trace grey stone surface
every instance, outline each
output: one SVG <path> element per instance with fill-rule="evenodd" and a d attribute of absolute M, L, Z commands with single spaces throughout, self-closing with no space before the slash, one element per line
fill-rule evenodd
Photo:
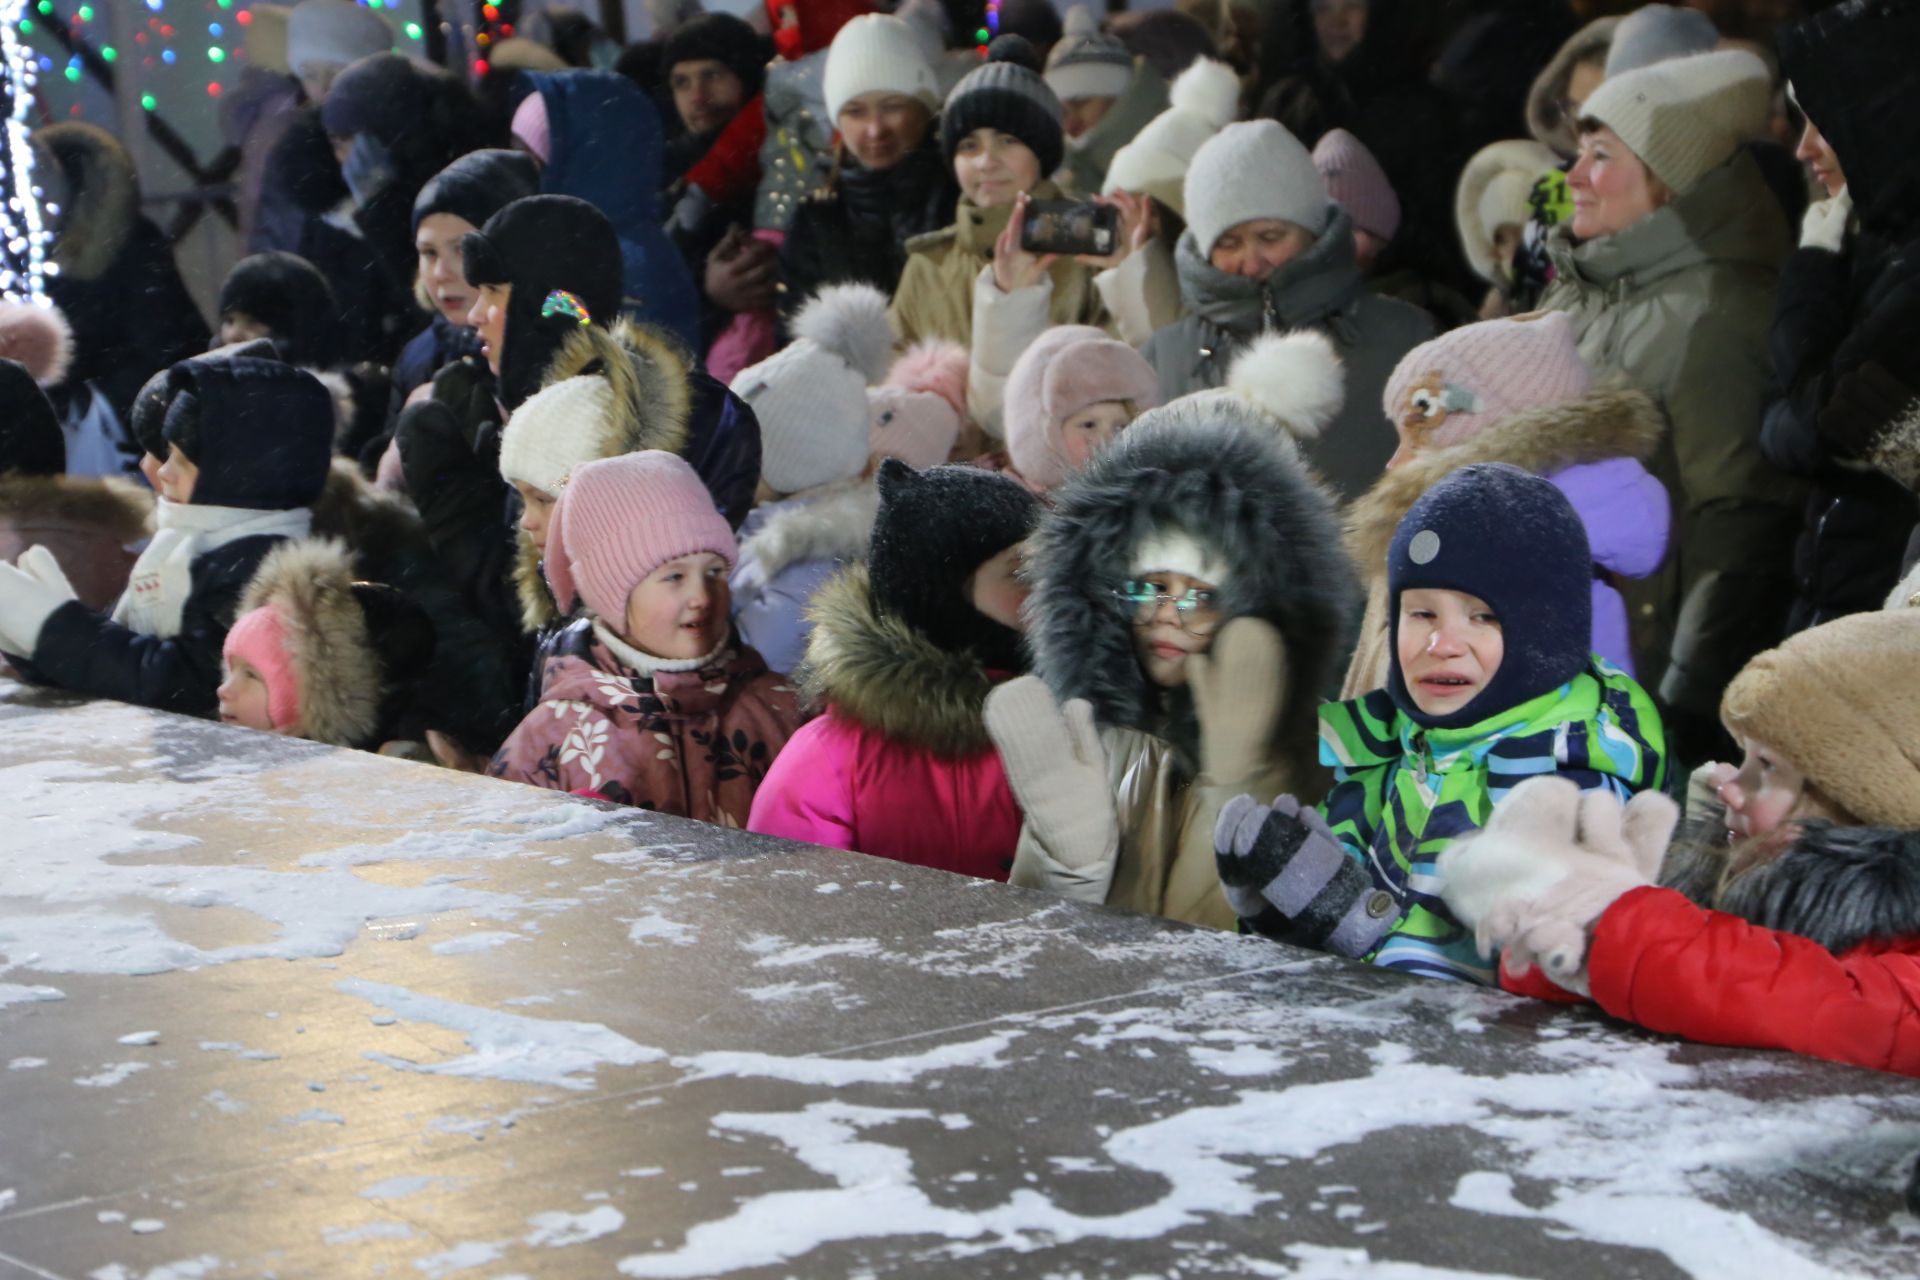
<path fill-rule="evenodd" d="M 0 1277 L 679 1276 L 1386 1276 L 1913 1276 L 1920 1231 L 1898 1196 L 1920 1142 L 1920 1097 L 1911 1081 L 1787 1056 L 1677 1045 L 1575 1010 L 1432 982 L 977 882 L 109 704 L 0 686 Z"/>

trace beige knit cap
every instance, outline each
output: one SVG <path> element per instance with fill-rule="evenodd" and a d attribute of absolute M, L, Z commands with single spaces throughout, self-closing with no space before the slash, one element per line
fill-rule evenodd
<path fill-rule="evenodd" d="M 1762 133 L 1769 106 L 1772 81 L 1765 64 L 1754 54 L 1741 50 L 1724 50 L 1673 59 L 1608 77 L 1583 105 L 1582 118 L 1610 127 L 1658 178 L 1680 195 L 1691 189 L 1700 179 L 1729 160 L 1742 143 Z"/>
<path fill-rule="evenodd" d="M 1753 737 L 1783 752 L 1811 781 L 1865 824 L 1920 828 L 1920 683 L 1913 676 L 1920 659 L 1920 609 L 1851 615 L 1799 633 L 1750 661 L 1725 691 L 1720 715 L 1731 733 Z"/>

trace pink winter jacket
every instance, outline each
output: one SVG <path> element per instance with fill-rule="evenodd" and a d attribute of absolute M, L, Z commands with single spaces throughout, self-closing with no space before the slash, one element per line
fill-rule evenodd
<path fill-rule="evenodd" d="M 874 612 L 864 567 L 838 575 L 816 594 L 803 681 L 810 702 L 825 702 L 828 712 L 799 730 L 775 762 L 754 798 L 749 830 L 993 880 L 1007 880 L 1021 830 L 1021 816 L 983 722 L 984 698 L 997 679 L 967 654 L 949 653 L 900 621 Z"/>
<path fill-rule="evenodd" d="M 801 720 L 794 690 L 751 649 L 733 645 L 704 670 L 641 675 L 616 656 L 598 627 L 585 655 L 560 655 L 547 660 L 540 699 L 495 755 L 488 771 L 492 776 L 600 798 L 731 827 L 744 826 L 757 788 Z"/>

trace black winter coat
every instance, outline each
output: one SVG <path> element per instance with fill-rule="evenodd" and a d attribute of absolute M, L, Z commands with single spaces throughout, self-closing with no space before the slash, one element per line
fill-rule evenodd
<path fill-rule="evenodd" d="M 835 188 L 808 197 L 798 205 L 782 250 L 782 313 L 789 318 L 822 288 L 833 283 L 868 282 L 891 298 L 907 261 L 906 240 L 942 228 L 951 223 L 957 194 L 938 148 L 930 141 L 889 170 L 870 172 L 846 158 Z"/>
<path fill-rule="evenodd" d="M 47 280 L 47 292 L 74 330 L 73 359 L 66 379 L 71 386 L 91 381 L 101 390 L 123 422 L 129 418 L 133 400 L 148 378 L 177 362 L 205 351 L 210 337 L 208 327 L 184 285 L 166 237 L 150 219 L 138 216 L 127 231 L 125 242 L 103 274 L 89 280 L 62 273 Z"/>
<path fill-rule="evenodd" d="M 1888 299 L 1903 282 L 1920 276 L 1920 243 L 1896 250 L 1862 234 L 1841 255 L 1819 249 L 1799 249 L 1789 258 L 1781 275 L 1770 342 L 1778 393 L 1766 409 L 1761 446 L 1774 464 L 1813 483 L 1794 555 L 1796 593 L 1788 625 L 1789 634 L 1847 614 L 1879 608 L 1898 577 L 1903 552 L 1920 510 L 1913 493 L 1853 459 L 1819 430 L 1818 419 L 1841 377 L 1859 362 L 1854 350 L 1864 322 L 1883 326 Z"/>

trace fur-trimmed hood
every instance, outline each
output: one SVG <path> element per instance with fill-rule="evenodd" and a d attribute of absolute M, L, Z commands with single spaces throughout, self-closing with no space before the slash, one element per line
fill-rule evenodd
<path fill-rule="evenodd" d="M 382 664 L 361 607 L 352 590 L 354 575 L 350 556 L 344 544 L 330 539 L 286 540 L 268 554 L 243 593 L 236 618 L 268 605 L 280 612 L 285 628 L 285 641 L 300 694 L 300 722 L 304 738 L 342 746 L 367 746 L 379 730 L 382 699 Z"/>
<path fill-rule="evenodd" d="M 101 530 L 123 545 L 137 543 L 150 533 L 155 499 L 150 491 L 116 477 L 39 476 L 6 471 L 0 477 L 0 519 L 21 526 L 61 525 Z"/>
<path fill-rule="evenodd" d="M 82 282 L 96 280 L 105 274 L 119 256 L 140 217 L 138 181 L 133 161 L 125 146 L 104 130 L 84 122 L 68 121 L 39 130 L 33 138 L 43 157 L 51 156 L 66 187 L 59 202 L 66 207 L 60 217 L 53 257 L 63 276 Z"/>
<path fill-rule="evenodd" d="M 624 317 L 607 329 L 583 325 L 568 333 L 542 380 L 543 389 L 579 375 L 598 375 L 608 379 L 614 390 L 613 412 L 605 419 L 592 461 L 641 450 L 659 450 L 684 455 L 692 406 L 687 364 L 670 338 Z M 519 528 L 513 576 L 526 631 L 539 631 L 559 616 L 540 569 L 540 554 L 524 530 Z"/>
<path fill-rule="evenodd" d="M 1557 105 L 1565 99 L 1576 64 L 1597 57 L 1604 60 L 1621 19 L 1614 16 L 1594 19 L 1569 38 L 1535 79 L 1528 93 L 1526 116 L 1529 131 L 1535 139 L 1563 156 L 1571 158 L 1579 149 L 1574 122 L 1565 118 Z"/>
<path fill-rule="evenodd" d="M 890 739 L 947 758 L 965 757 L 990 745 L 984 719 L 984 702 L 995 681 L 988 670 L 966 652 L 948 652 L 899 619 L 876 611 L 866 568 L 860 564 L 838 574 L 817 592 L 807 613 L 814 624 L 803 665 L 794 675 L 805 705 L 849 720 Z"/>
<path fill-rule="evenodd" d="M 1116 601 L 1137 545 L 1160 529 L 1181 530 L 1202 543 L 1227 567 L 1220 600 L 1225 617 L 1256 616 L 1275 626 L 1287 647 L 1289 694 L 1275 742 L 1312 742 L 1318 703 L 1348 650 L 1357 599 L 1354 575 L 1341 544 L 1334 502 L 1311 478 L 1293 445 L 1263 411 L 1229 396 L 1191 396 L 1145 414 L 1064 488 L 1029 546 L 1027 561 L 1035 585 L 1027 607 L 1035 667 L 1059 699 L 1087 698 L 1100 722 L 1152 732 L 1195 759 L 1199 733 L 1188 691 L 1166 692 L 1151 684 L 1136 656 L 1131 615 Z"/>
<path fill-rule="evenodd" d="M 1645 462 L 1655 453 L 1664 425 L 1658 409 L 1648 395 L 1630 388 L 1604 388 L 1567 400 L 1523 411 L 1484 429 L 1470 439 L 1447 448 L 1419 453 L 1400 465 L 1385 471 L 1371 489 L 1354 502 L 1347 514 L 1347 547 L 1356 565 L 1385 566 L 1394 533 L 1404 515 L 1436 483 L 1459 468 L 1475 463 L 1504 462 L 1535 475 L 1548 476 L 1567 467 L 1619 457 Z"/>
<path fill-rule="evenodd" d="M 866 556 L 879 503 L 878 490 L 871 477 L 863 476 L 822 488 L 815 496 L 784 501 L 740 547 L 740 561 L 757 563 L 762 581 L 771 581 L 793 564 L 817 560 L 860 560 Z"/>
<path fill-rule="evenodd" d="M 1809 821 L 1783 853 L 1724 883 L 1725 831 L 1690 821 L 1684 837 L 1670 849 L 1661 879 L 1701 905 L 1731 913 L 1762 927 L 1805 937 L 1839 955 L 1863 943 L 1920 936 L 1920 832 L 1887 828 L 1838 826 L 1822 821 Z"/>

